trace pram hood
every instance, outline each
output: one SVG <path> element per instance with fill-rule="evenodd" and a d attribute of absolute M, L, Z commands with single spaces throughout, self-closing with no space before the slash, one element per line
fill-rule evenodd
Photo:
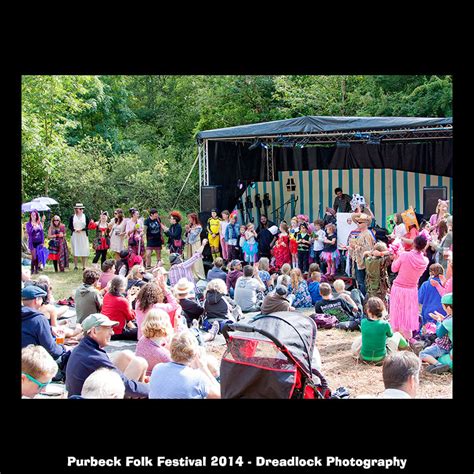
<path fill-rule="evenodd" d="M 311 363 L 316 339 L 317 329 L 315 322 L 309 317 L 296 311 L 290 312 L 276 312 L 265 315 L 261 314 L 240 320 L 239 323 L 259 329 L 263 330 L 269 333 L 287 348 L 291 354 L 298 362 L 308 375 L 312 374 Z M 250 333 L 236 330 L 231 333 L 233 337 L 251 338 L 257 340 L 264 340 L 269 341 L 267 337 L 257 332 Z"/>

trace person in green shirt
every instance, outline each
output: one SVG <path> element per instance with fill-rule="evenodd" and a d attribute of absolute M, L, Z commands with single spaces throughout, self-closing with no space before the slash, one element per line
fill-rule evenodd
<path fill-rule="evenodd" d="M 388 352 L 395 352 L 400 348 L 408 348 L 408 343 L 399 332 L 393 333 L 390 323 L 384 318 L 387 313 L 384 302 L 379 297 L 370 297 L 366 304 L 366 310 L 367 318 L 361 319 L 361 336 L 355 340 L 352 346 L 352 351 L 355 357 L 365 361 L 376 362 L 382 361 Z"/>

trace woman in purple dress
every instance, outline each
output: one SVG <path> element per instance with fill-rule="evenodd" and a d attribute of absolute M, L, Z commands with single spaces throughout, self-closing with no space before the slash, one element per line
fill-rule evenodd
<path fill-rule="evenodd" d="M 39 247 L 43 245 L 44 241 L 44 236 L 43 225 L 38 213 L 35 209 L 30 214 L 29 220 L 26 224 L 26 230 L 28 237 L 28 247 L 31 253 L 31 274 L 37 274 L 39 270 L 39 263 L 37 251 Z M 44 215 L 43 220 L 44 222 Z"/>

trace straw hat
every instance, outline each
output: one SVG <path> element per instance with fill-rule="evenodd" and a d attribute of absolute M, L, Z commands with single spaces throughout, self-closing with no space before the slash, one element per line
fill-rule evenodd
<path fill-rule="evenodd" d="M 352 221 L 356 223 L 360 223 L 364 222 L 369 224 L 372 220 L 372 218 L 366 214 L 364 213 L 353 213 L 351 216 Z"/>
<path fill-rule="evenodd" d="M 184 298 L 189 295 L 192 291 L 194 289 L 192 284 L 185 278 L 181 278 L 174 287 L 174 289 L 176 293 L 179 297 Z"/>
<path fill-rule="evenodd" d="M 83 204 L 81 203 L 76 203 L 76 206 L 75 204 L 74 209 L 83 209 L 85 208 Z"/>

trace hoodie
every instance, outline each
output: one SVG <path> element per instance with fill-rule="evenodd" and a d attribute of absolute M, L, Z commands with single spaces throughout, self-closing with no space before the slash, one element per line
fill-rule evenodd
<path fill-rule="evenodd" d="M 66 351 L 65 346 L 56 343 L 55 339 L 52 334 L 49 322 L 43 313 L 23 305 L 21 308 L 22 328 L 22 348 L 30 344 L 39 345 L 43 346 L 52 357 L 56 359 L 63 355 Z"/>
<path fill-rule="evenodd" d="M 82 323 L 85 318 L 91 314 L 100 312 L 102 305 L 102 299 L 99 293 L 95 287 L 91 285 L 82 284 L 76 291 L 74 299 L 77 318 L 77 323 Z"/>
<path fill-rule="evenodd" d="M 229 305 L 226 300 L 224 296 L 220 293 L 214 290 L 210 290 L 206 292 L 206 297 L 204 305 L 205 315 L 206 319 L 212 319 L 217 318 L 224 319 L 228 319 L 229 309 Z"/>
<path fill-rule="evenodd" d="M 393 261 L 391 268 L 393 272 L 398 272 L 398 275 L 392 284 L 399 287 L 410 288 L 417 288 L 419 279 L 424 272 L 430 261 L 422 253 L 415 250 L 412 250 L 407 252 L 402 252 L 398 258 Z"/>

